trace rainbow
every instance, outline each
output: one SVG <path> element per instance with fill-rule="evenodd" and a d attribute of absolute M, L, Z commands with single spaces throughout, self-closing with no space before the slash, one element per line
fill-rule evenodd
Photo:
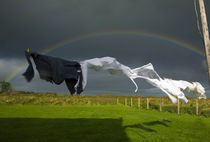
<path fill-rule="evenodd" d="M 171 43 L 177 45 L 177 47 L 181 47 L 191 51 L 203 57 L 205 57 L 205 55 L 204 51 L 190 44 L 180 40 L 167 36 L 160 34 L 149 32 L 139 31 L 123 30 L 118 31 L 116 30 L 114 31 L 110 31 L 98 32 L 81 35 L 75 37 L 70 39 L 64 40 L 54 45 L 44 49 L 39 52 L 39 53 L 44 54 L 46 54 L 54 50 L 65 46 L 74 42 L 78 42 L 82 40 L 86 40 L 90 38 L 93 38 L 103 36 L 108 36 L 115 35 L 113 36 L 126 35 L 131 35 L 142 36 L 150 38 L 154 38 L 158 40 L 163 40 Z M 4 80 L 9 82 L 19 73 L 27 66 L 27 62 L 25 62 L 5 78 L 6 79 Z"/>

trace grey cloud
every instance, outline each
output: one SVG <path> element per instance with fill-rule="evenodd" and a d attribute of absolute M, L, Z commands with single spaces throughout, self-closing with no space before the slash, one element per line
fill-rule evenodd
<path fill-rule="evenodd" d="M 194 39 L 198 38 L 195 15 L 192 1 L 175 1 L 177 2 L 158 0 L 155 1 L 151 0 L 130 1 L 126 0 L 116 0 L 112 1 L 96 0 L 87 1 L 83 0 L 65 1 L 47 1 L 26 1 L 1 1 L 1 15 L 2 19 L 0 25 L 1 33 L 0 38 L 3 43 L 1 47 L 5 52 L 4 54 L 0 54 L 2 56 L 8 55 L 21 56 L 21 52 L 28 47 L 30 47 L 35 50 L 39 51 L 44 48 L 66 39 L 72 38 L 78 35 L 100 31 L 116 29 L 132 29 L 145 30 L 172 35 L 181 39 L 185 39 L 190 42 L 192 38 Z M 6 51 L 5 48 L 14 51 L 14 48 L 19 49 L 16 54 Z M 206 1 L 207 5 L 210 2 Z"/>
<path fill-rule="evenodd" d="M 29 48 L 33 51 L 41 52 L 40 51 L 64 40 L 73 38 L 84 34 L 104 31 L 121 30 L 146 31 L 163 35 L 185 42 L 189 43 L 204 51 L 204 48 L 197 29 L 195 13 L 193 5 L 193 1 L 186 1 L 180 0 L 176 1 L 156 0 L 76 0 L 47 0 L 43 1 L 39 0 L 26 0 L 14 1 L 2 0 L 0 3 L 0 14 L 1 18 L 0 27 L 0 59 L 4 60 L 4 68 L 2 64 L 0 69 L 4 69 L 6 64 L 10 64 L 7 70 L 11 72 L 17 67 L 16 63 L 7 59 L 11 59 L 25 61 L 24 56 L 24 50 Z M 189 81 L 199 81 L 208 87 L 208 83 L 206 70 L 202 64 L 204 58 L 178 45 L 162 40 L 155 38 L 149 38 L 144 36 L 124 35 L 110 35 L 106 36 L 97 36 L 74 42 L 50 52 L 49 55 L 60 57 L 70 60 L 76 60 L 80 61 L 86 59 L 107 56 L 112 56 L 118 59 L 122 63 L 132 68 L 141 66 L 150 62 L 152 63 L 159 74 L 163 77 L 167 77 L 175 79 L 183 79 Z M 121 77 L 110 77 L 105 73 L 100 73 L 97 75 L 93 72 L 89 72 L 89 83 L 87 87 L 86 93 L 90 92 L 95 93 L 103 91 L 127 93 L 132 92 L 132 85 L 127 78 Z M 68 93 L 65 88 L 65 84 L 56 87 L 50 84 L 39 81 L 38 77 L 28 85 L 22 78 L 18 78 L 20 75 L 11 81 L 17 89 L 44 91 L 47 87 L 47 91 L 54 91 Z M 205 1 L 206 5 L 207 18 L 210 19 L 210 1 Z M 139 82 L 143 88 L 153 88 L 142 81 Z M 2 79 L 10 73 L 3 71 L 0 74 L 0 79 Z"/>
<path fill-rule="evenodd" d="M 16 69 L 23 65 L 24 62 L 25 64 L 25 61 L 24 60 L 16 59 L 1 59 L 0 57 L 0 81 L 4 80 L 11 74 L 15 71 L 18 70 Z"/>

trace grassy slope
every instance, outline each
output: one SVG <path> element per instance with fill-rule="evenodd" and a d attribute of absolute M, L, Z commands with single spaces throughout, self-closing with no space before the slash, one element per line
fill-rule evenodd
<path fill-rule="evenodd" d="M 0 140 L 3 142 L 11 142 L 16 141 L 25 142 L 48 141 L 70 141 L 74 142 L 84 141 L 93 142 L 91 141 L 100 142 L 116 142 L 121 141 L 119 142 L 159 141 L 169 141 L 171 142 L 176 141 L 180 142 L 193 141 L 210 141 L 210 118 L 199 117 L 185 114 L 180 115 L 163 112 L 159 112 L 150 110 L 140 110 L 120 105 L 107 105 L 83 106 L 79 105 L 75 106 L 66 105 L 62 106 L 38 105 L 0 105 Z"/>

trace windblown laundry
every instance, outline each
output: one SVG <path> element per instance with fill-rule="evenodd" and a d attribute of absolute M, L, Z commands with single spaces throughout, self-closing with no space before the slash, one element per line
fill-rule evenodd
<path fill-rule="evenodd" d="M 28 82 L 30 82 L 34 76 L 34 71 L 33 66 L 30 60 L 30 57 L 32 57 L 35 63 L 36 67 L 36 68 L 38 71 L 41 79 L 43 79 L 52 83 L 54 83 L 58 85 L 65 81 L 66 84 L 71 94 L 74 94 L 76 91 L 78 95 L 79 94 L 83 91 L 82 88 L 82 81 L 83 79 L 82 74 L 81 67 L 79 63 L 74 61 L 69 61 L 58 58 L 53 57 L 44 55 L 42 55 L 35 53 L 25 52 L 26 58 L 29 64 L 29 65 L 25 73 L 23 73 L 23 74 Z"/>
<path fill-rule="evenodd" d="M 26 58 L 29 64 L 29 65 L 26 71 L 23 75 L 24 75 L 27 81 L 31 81 L 34 76 L 34 72 L 32 64 L 29 57 L 32 57 L 35 63 L 37 69 L 39 73 L 41 79 L 43 79 L 52 83 L 60 85 L 64 80 L 71 94 L 75 93 L 80 94 L 84 90 L 87 83 L 88 69 L 93 69 L 97 71 L 103 70 L 107 70 L 111 74 L 125 74 L 133 82 L 136 87 L 135 93 L 138 91 L 138 86 L 134 80 L 138 78 L 143 79 L 152 85 L 158 88 L 168 95 L 172 102 L 176 104 L 177 100 L 176 97 L 187 104 L 188 101 L 183 92 L 184 89 L 195 94 L 199 99 L 206 98 L 205 91 L 204 87 L 198 82 L 192 82 L 192 83 L 185 81 L 180 80 L 178 81 L 170 79 L 163 79 L 158 75 L 154 69 L 152 64 L 150 63 L 141 67 L 132 69 L 131 68 L 120 63 L 114 58 L 111 57 L 95 58 L 89 60 L 85 60 L 80 62 L 73 61 L 69 61 L 62 59 L 49 56 L 43 55 L 36 53 L 25 52 Z"/>

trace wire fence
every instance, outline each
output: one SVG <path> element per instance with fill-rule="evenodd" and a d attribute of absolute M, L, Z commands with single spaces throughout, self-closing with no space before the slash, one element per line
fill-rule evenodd
<path fill-rule="evenodd" d="M 146 109 L 151 110 L 149 109 L 156 110 L 162 112 L 168 112 L 180 114 L 186 113 L 194 115 L 204 116 L 206 117 L 210 117 L 210 98 L 206 99 L 199 100 L 195 98 L 188 98 L 189 102 L 186 104 L 182 103 L 184 102 L 179 101 L 175 104 L 172 103 L 167 96 L 163 97 L 145 97 L 138 95 L 129 95 L 125 96 L 117 95 L 99 95 L 95 96 L 83 95 L 68 95 L 52 93 L 38 93 L 30 92 L 10 91 L 12 92 L 8 92 L 0 93 L 0 105 L 7 104 L 11 105 L 16 104 L 27 105 L 25 104 L 36 105 L 90 105 L 122 105 L 139 109 Z"/>

